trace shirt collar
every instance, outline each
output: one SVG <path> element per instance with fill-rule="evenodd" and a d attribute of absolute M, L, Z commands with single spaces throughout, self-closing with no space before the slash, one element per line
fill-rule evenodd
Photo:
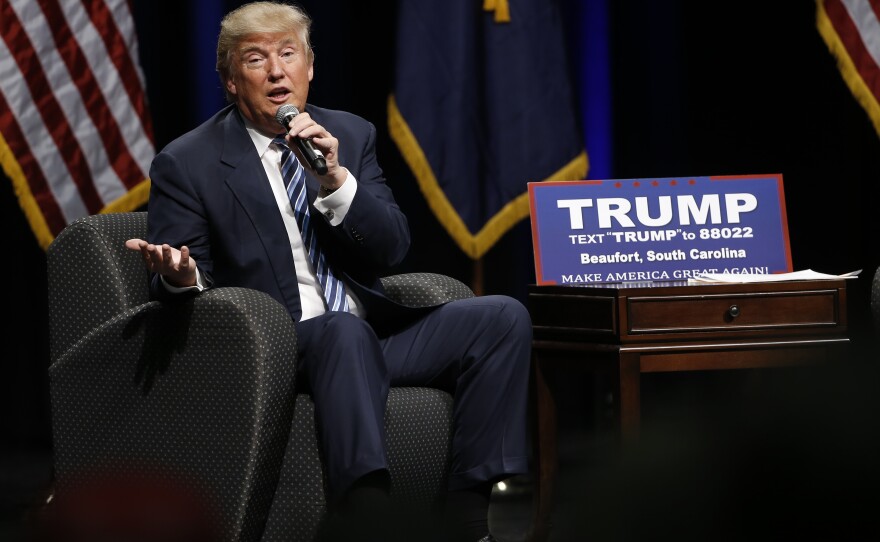
<path fill-rule="evenodd" d="M 271 148 L 273 137 L 269 137 L 265 135 L 256 128 L 242 115 L 247 131 L 258 153 L 261 157 Z"/>

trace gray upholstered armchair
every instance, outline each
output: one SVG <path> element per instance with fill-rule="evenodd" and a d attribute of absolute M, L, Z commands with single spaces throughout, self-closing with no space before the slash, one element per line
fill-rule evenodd
<path fill-rule="evenodd" d="M 326 510 L 323 473 L 310 396 L 296 391 L 295 329 L 288 314 L 275 300 L 260 292 L 242 288 L 215 288 L 178 304 L 164 304 L 148 299 L 148 275 L 138 254 L 124 248 L 125 239 L 146 236 L 146 212 L 93 215 L 71 223 L 48 248 L 51 367 L 49 366 L 56 489 L 59 499 L 85 481 L 109 474 L 168 477 L 208 498 L 213 518 L 224 540 L 311 541 Z M 411 505 L 432 507 L 445 489 L 451 431 L 451 396 L 445 391 L 426 388 L 391 388 L 386 415 L 393 495 Z M 416 304 L 473 296 L 463 283 L 441 275 L 416 273 L 383 278 L 388 292 L 405 303 Z"/>

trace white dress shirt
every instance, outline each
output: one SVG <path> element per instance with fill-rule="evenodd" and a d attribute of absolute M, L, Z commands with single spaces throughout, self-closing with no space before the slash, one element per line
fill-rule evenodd
<path fill-rule="evenodd" d="M 272 138 L 265 136 L 249 125 L 248 131 L 260 156 L 287 230 L 295 265 L 302 309 L 302 321 L 323 314 L 326 310 L 322 289 L 301 236 L 295 217 L 293 208 L 284 185 L 280 167 L 280 162 L 282 151 L 272 143 Z M 349 209 L 357 189 L 357 183 L 349 171 L 348 177 L 341 187 L 325 197 L 319 196 L 315 202 L 315 207 L 328 218 L 333 217 L 328 221 L 335 226 L 342 222 Z M 350 310 L 354 315 L 363 316 L 361 307 L 357 299 L 346 288 L 346 296 Z M 312 220 L 321 220 L 314 216 Z"/>

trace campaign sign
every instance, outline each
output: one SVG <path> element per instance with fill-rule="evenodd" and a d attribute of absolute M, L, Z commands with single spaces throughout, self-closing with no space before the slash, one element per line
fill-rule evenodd
<path fill-rule="evenodd" d="M 684 280 L 706 273 L 770 274 L 792 271 L 782 174 L 660 178 L 590 181 L 528 182 L 533 242 L 536 266 L 536 281 L 539 285 Z"/>

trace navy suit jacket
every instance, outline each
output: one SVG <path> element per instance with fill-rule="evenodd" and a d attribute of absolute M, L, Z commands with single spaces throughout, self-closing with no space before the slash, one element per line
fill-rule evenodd
<path fill-rule="evenodd" d="M 191 131 L 168 144 L 154 159 L 149 173 L 152 181 L 148 212 L 148 242 L 165 243 L 177 248 L 187 245 L 209 287 L 240 286 L 264 291 L 285 306 L 296 322 L 301 316 L 300 298 L 289 239 L 265 171 L 237 107 L 231 104 Z M 411 244 L 408 224 L 385 181 L 375 153 L 376 127 L 357 115 L 307 105 L 307 112 L 339 140 L 338 162 L 349 170 L 358 182 L 358 189 L 344 221 L 334 228 L 312 205 L 312 224 L 329 263 L 363 304 L 369 320 L 378 331 L 391 329 L 425 312 L 404 307 L 386 298 L 379 278 L 401 262 Z M 314 201 L 320 184 L 313 176 L 307 175 L 308 202 Z M 156 298 L 169 298 L 155 275 L 151 289 Z"/>

